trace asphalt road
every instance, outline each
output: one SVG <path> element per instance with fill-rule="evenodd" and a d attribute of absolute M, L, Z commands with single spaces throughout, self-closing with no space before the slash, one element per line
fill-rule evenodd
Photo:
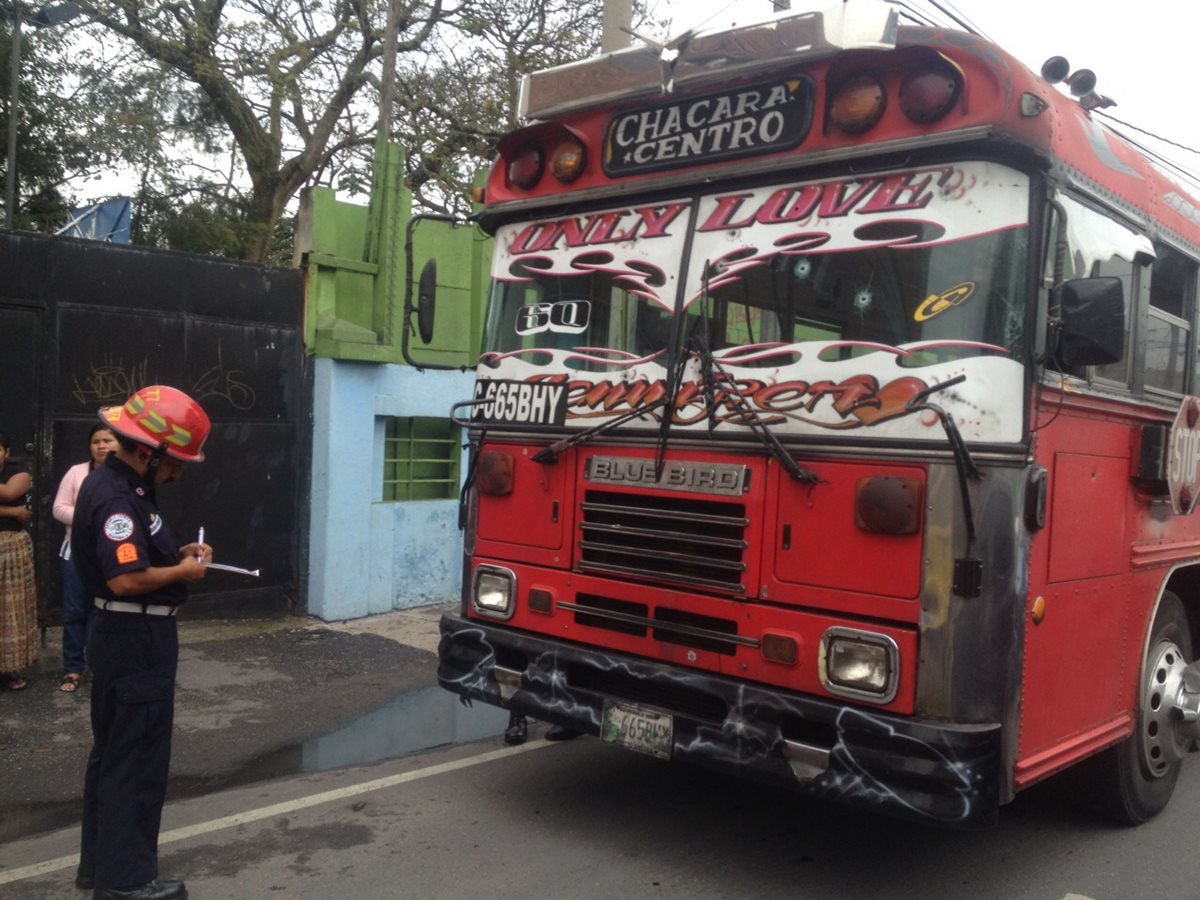
<path fill-rule="evenodd" d="M 1194 900 L 1200 896 L 1200 869 L 1192 823 L 1200 801 L 1200 760 L 1189 760 L 1172 803 L 1161 816 L 1139 829 L 1112 828 L 1072 804 L 1081 786 L 1059 780 L 1037 787 L 1003 810 L 999 826 L 976 832 L 946 830 L 886 819 L 619 750 L 589 737 L 556 745 L 537 740 L 513 749 L 492 738 L 373 765 L 271 781 L 168 804 L 161 850 L 164 876 L 186 878 L 193 900 L 212 898 L 543 898 L 882 898 L 1035 900 Z M 71 887 L 77 830 L 65 830 L 0 846 L 0 894 L 8 899 L 84 896 Z"/>

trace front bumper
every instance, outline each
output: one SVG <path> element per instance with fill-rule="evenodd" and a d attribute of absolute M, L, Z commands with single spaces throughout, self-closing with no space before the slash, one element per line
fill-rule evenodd
<path fill-rule="evenodd" d="M 672 758 L 698 763 L 799 790 L 807 794 L 919 820 L 962 825 L 981 825 L 993 822 L 998 807 L 1001 747 L 999 724 L 951 726 L 882 713 L 639 658 L 552 640 L 448 613 L 442 617 L 438 676 L 440 685 L 454 693 L 598 736 L 606 700 L 633 703 L 673 716 Z"/>

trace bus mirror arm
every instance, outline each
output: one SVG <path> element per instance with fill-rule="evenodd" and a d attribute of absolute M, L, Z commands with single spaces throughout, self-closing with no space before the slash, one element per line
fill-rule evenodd
<path fill-rule="evenodd" d="M 953 588 L 956 593 L 969 597 L 979 596 L 982 589 L 982 562 L 973 556 L 976 533 L 968 480 L 979 480 L 982 476 L 974 462 L 953 418 L 940 405 L 930 402 L 927 398 L 932 394 L 955 386 L 965 381 L 967 376 L 962 375 L 933 385 L 918 393 L 907 402 L 906 409 L 911 412 L 926 410 L 933 412 L 938 418 L 945 432 L 955 460 L 967 537 L 967 545 L 965 557 L 955 560 L 954 583 Z"/>
<path fill-rule="evenodd" d="M 417 303 L 413 300 L 414 233 L 418 223 L 425 220 L 436 220 L 458 227 L 462 223 L 453 216 L 429 213 L 412 216 L 406 225 L 405 258 L 405 293 L 401 327 L 401 352 L 403 359 L 417 371 L 422 373 L 425 369 L 465 371 L 467 367 L 461 365 L 418 362 L 412 358 L 409 351 L 409 339 L 413 331 L 413 315 L 418 319 L 416 329 L 422 342 L 427 345 L 432 341 L 436 300 L 437 265 L 435 258 L 427 259 L 419 278 Z"/>
<path fill-rule="evenodd" d="M 491 401 L 485 397 L 485 398 L 460 401 L 453 404 L 448 416 L 453 424 L 461 428 L 468 429 L 474 424 L 469 419 L 463 418 L 456 414 L 460 410 L 484 405 Z"/>

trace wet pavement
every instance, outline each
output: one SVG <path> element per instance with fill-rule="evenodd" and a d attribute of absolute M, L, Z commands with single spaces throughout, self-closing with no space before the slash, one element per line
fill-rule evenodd
<path fill-rule="evenodd" d="M 506 723 L 506 713 L 486 706 L 463 707 L 456 697 L 436 687 L 437 620 L 451 603 L 332 624 L 306 618 L 222 621 L 187 620 L 179 622 L 181 644 L 169 799 L 181 799 L 274 777 L 374 762 L 429 748 L 500 734 Z M 0 693 L 0 843 L 77 823 L 84 767 L 90 747 L 88 678 L 75 695 L 60 693 L 60 632 L 52 628 L 27 690 Z"/>

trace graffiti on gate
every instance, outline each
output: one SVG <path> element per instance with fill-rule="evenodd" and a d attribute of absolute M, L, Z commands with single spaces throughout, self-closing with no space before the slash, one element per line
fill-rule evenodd
<path fill-rule="evenodd" d="M 81 406 L 98 403 L 103 404 L 107 403 L 122 402 L 143 386 L 148 384 L 147 374 L 149 361 L 145 357 L 139 362 L 126 363 L 123 357 L 115 357 L 111 354 L 104 354 L 100 362 L 90 361 L 85 372 L 72 378 L 72 395 Z"/>

